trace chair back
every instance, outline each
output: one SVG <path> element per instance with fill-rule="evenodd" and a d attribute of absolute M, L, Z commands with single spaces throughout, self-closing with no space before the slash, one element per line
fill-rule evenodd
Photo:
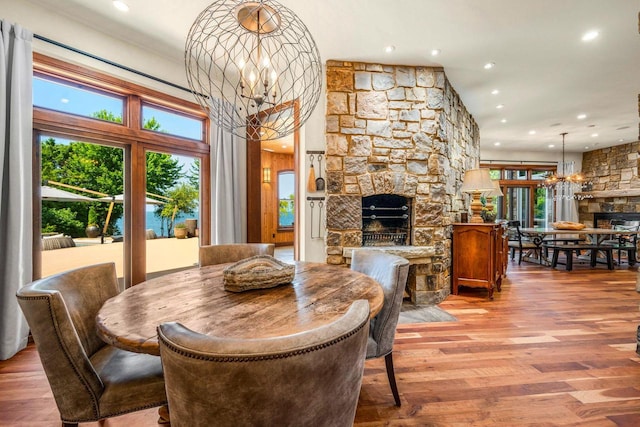
<path fill-rule="evenodd" d="M 354 419 L 363 373 L 369 322 L 369 306 L 366 300 L 355 301 L 346 314 L 331 324 L 303 333 L 265 339 L 236 339 L 206 336 L 190 330 L 178 323 L 166 323 L 159 326 L 158 334 L 172 427 L 226 426 L 352 426 Z"/>
<path fill-rule="evenodd" d="M 508 240 L 511 241 L 516 241 L 520 242 L 522 238 L 521 237 L 520 228 L 522 223 L 518 220 L 511 220 L 507 222 L 507 230 Z"/>
<path fill-rule="evenodd" d="M 614 230 L 635 231 L 640 231 L 640 221 L 622 221 L 614 224 L 615 219 L 611 221 Z M 618 240 L 623 244 L 628 242 L 632 242 L 636 245 L 638 234 L 623 235 L 620 235 Z"/>
<path fill-rule="evenodd" d="M 201 246 L 199 249 L 199 266 L 203 266 L 220 264 L 238 261 L 258 255 L 274 255 L 275 248 L 275 244 L 257 243 L 249 243 L 245 244 L 231 244 L 215 245 Z"/>
<path fill-rule="evenodd" d="M 354 250 L 351 259 L 351 269 L 366 274 L 374 279 L 382 286 L 384 293 L 384 304 L 381 310 L 371 322 L 370 335 L 375 343 L 374 348 L 368 348 L 367 358 L 383 356 L 392 352 L 396 328 L 400 312 L 409 269 L 409 261 L 402 257 L 375 250 Z"/>
<path fill-rule="evenodd" d="M 104 302 L 118 293 L 116 272 L 114 263 L 106 263 L 81 268 L 43 278 L 21 288 L 17 293 L 17 298 L 28 323 L 45 372 L 61 415 L 62 419 L 89 419 L 99 412 L 98 402 L 104 387 L 89 358 L 106 344 L 96 335 L 95 317 Z"/>

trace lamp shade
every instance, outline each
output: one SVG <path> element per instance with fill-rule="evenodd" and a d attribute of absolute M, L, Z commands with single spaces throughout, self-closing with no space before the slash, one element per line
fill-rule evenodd
<path fill-rule="evenodd" d="M 494 188 L 491 190 L 485 192 L 485 196 L 490 197 L 498 197 L 503 196 L 498 180 L 493 180 L 492 183 L 493 181 Z"/>
<path fill-rule="evenodd" d="M 465 172 L 463 182 L 460 191 L 469 193 L 476 192 L 482 192 L 494 190 L 494 184 L 490 177 L 489 169 L 485 168 L 480 168 L 476 169 L 472 169 Z"/>

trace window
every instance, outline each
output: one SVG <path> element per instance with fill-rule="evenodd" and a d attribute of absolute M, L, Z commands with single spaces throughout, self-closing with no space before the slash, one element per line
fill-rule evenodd
<path fill-rule="evenodd" d="M 156 275 L 197 263 L 197 246 L 209 244 L 210 234 L 209 166 L 208 119 L 200 106 L 188 100 L 188 93 L 184 98 L 178 98 L 92 70 L 34 53 L 34 94 L 33 125 L 36 144 L 35 151 L 43 153 L 41 168 L 34 168 L 34 191 L 39 194 L 41 178 L 73 191 L 77 188 L 90 191 L 88 200 L 70 205 L 67 212 L 51 201 L 42 212 L 35 212 L 34 223 L 43 226 L 43 233 L 69 234 L 77 246 L 86 243 L 102 255 L 120 244 L 122 256 L 116 256 L 118 276 L 124 288 L 144 281 L 148 274 Z M 169 257 L 167 262 L 154 255 L 150 247 L 161 253 L 175 251 L 177 247 L 161 248 L 162 243 L 178 244 L 172 239 L 154 239 L 172 232 L 167 228 L 177 221 L 188 221 L 193 239 L 179 251 L 191 258 Z M 89 257 L 71 257 L 55 251 L 50 254 L 56 268 L 72 268 L 81 266 L 89 260 L 99 262 L 97 255 Z M 102 236 L 89 242 L 82 235 L 84 225 L 94 222 L 101 226 Z M 149 219 L 159 206 L 169 206 L 161 217 L 165 218 L 164 231 L 161 222 L 158 232 Z M 36 245 L 33 256 L 40 261 L 44 258 Z M 43 268 L 33 272 L 36 279 L 48 271 Z M 77 264 L 63 266 L 63 261 Z M 33 263 L 37 268 L 42 262 Z M 94 202 L 96 197 L 104 200 Z"/>
<path fill-rule="evenodd" d="M 489 167 L 492 179 L 500 179 L 500 185 L 505 196 L 494 199 L 499 218 L 510 220 L 520 220 L 523 226 L 545 227 L 553 220 L 554 204 L 548 190 L 540 185 L 541 181 L 550 173 L 555 172 L 554 168 L 544 165 L 495 165 L 481 165 L 481 167 Z"/>
<path fill-rule="evenodd" d="M 293 171 L 282 171 L 278 173 L 278 207 L 279 205 L 278 214 L 278 228 L 292 228 L 294 225 L 294 181 L 295 175 Z"/>
<path fill-rule="evenodd" d="M 94 118 L 117 123 L 122 123 L 124 103 L 123 98 L 79 84 L 73 84 L 61 81 L 48 76 L 36 75 L 33 80 L 33 102 L 34 106 L 76 115 Z"/>
<path fill-rule="evenodd" d="M 142 108 L 142 128 L 149 130 L 187 138 L 197 140 L 202 140 L 203 124 L 203 120 L 196 119 L 167 110 L 163 108 L 152 107 L 148 105 L 144 104 Z"/>

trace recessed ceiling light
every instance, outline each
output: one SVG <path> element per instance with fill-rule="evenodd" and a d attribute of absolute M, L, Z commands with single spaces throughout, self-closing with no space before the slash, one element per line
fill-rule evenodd
<path fill-rule="evenodd" d="M 129 9 L 128 5 L 123 1 L 119 0 L 115 0 L 112 2 L 114 7 L 120 11 L 125 12 L 127 12 Z"/>
<path fill-rule="evenodd" d="M 287 148 L 287 145 L 282 145 L 282 148 L 285 149 Z"/>
<path fill-rule="evenodd" d="M 598 133 L 595 133 L 591 134 L 591 137 L 598 137 L 599 136 Z"/>
<path fill-rule="evenodd" d="M 504 105 L 503 104 L 499 104 L 495 107 L 498 109 L 500 109 L 504 108 Z"/>
<path fill-rule="evenodd" d="M 622 142 L 625 140 L 622 138 L 617 141 Z"/>
<path fill-rule="evenodd" d="M 585 146 L 585 149 L 589 149 L 589 146 Z"/>
<path fill-rule="evenodd" d="M 587 115 L 583 113 L 582 113 L 578 115 L 577 118 L 577 119 L 581 120 L 586 119 Z"/>
<path fill-rule="evenodd" d="M 507 123 L 507 119 L 506 118 L 502 118 L 504 119 L 501 119 L 501 123 Z"/>
<path fill-rule="evenodd" d="M 529 133 L 529 135 L 535 135 L 536 133 L 536 131 L 535 130 L 531 130 L 527 133 Z"/>
<path fill-rule="evenodd" d="M 495 65 L 495 63 L 493 62 L 489 62 L 484 65 L 484 69 L 492 69 Z"/>
<path fill-rule="evenodd" d="M 496 95 L 500 93 L 501 92 L 497 89 L 495 89 L 491 91 L 492 96 L 493 95 Z"/>
<path fill-rule="evenodd" d="M 599 31 L 595 30 L 593 30 L 586 32 L 582 37 L 582 41 L 589 42 L 587 41 L 591 41 L 595 39 L 599 36 Z"/>
<path fill-rule="evenodd" d="M 496 142 L 495 141 L 494 146 L 500 146 L 501 144 L 501 142 Z"/>
<path fill-rule="evenodd" d="M 553 144 L 549 144 L 548 146 L 549 148 L 553 148 L 556 146 Z"/>
<path fill-rule="evenodd" d="M 431 56 L 438 56 L 441 52 L 441 50 L 439 49 L 432 49 L 431 52 Z"/>
<path fill-rule="evenodd" d="M 395 50 L 395 46 L 391 45 L 389 45 L 384 48 L 384 49 L 386 53 L 390 53 L 394 51 Z"/>
<path fill-rule="evenodd" d="M 60 101 L 61 103 L 65 104 L 69 103 L 69 99 L 65 98 L 61 98 Z"/>

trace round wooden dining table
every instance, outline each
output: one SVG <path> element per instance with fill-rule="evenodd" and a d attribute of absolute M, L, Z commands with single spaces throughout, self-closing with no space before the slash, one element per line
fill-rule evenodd
<path fill-rule="evenodd" d="M 208 335 L 240 339 L 251 339 L 284 336 L 311 330 L 335 321 L 344 314 L 355 300 L 364 299 L 369 301 L 371 318 L 379 312 L 384 302 L 383 290 L 377 281 L 366 275 L 343 267 L 319 263 L 295 262 L 295 276 L 293 282 L 272 288 L 246 291 L 238 293 L 226 291 L 223 284 L 223 270 L 231 264 L 223 264 L 195 268 L 151 279 L 129 288 L 106 302 L 100 310 L 96 319 L 98 335 L 107 343 L 122 349 L 140 353 L 160 355 L 156 329 L 161 323 L 176 321 L 194 331 Z"/>

